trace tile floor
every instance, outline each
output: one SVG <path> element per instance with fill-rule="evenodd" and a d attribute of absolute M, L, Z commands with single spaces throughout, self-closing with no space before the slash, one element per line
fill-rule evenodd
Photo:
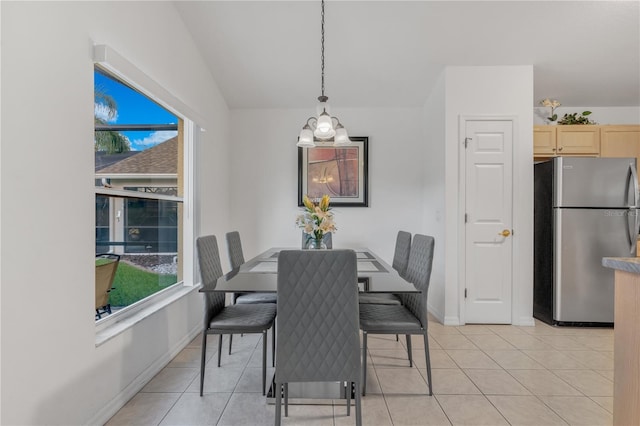
<path fill-rule="evenodd" d="M 471 325 L 459 327 L 445 327 L 433 320 L 430 324 L 430 342 L 434 396 L 427 396 L 425 360 L 420 337 L 413 338 L 414 368 L 408 367 L 403 339 L 396 343 L 394 336 L 370 336 L 369 341 L 369 363 L 367 396 L 363 398 L 363 425 L 580 425 L 591 426 L 612 424 L 613 388 L 613 329 L 555 328 L 537 321 L 535 328 L 500 325 Z M 274 409 L 261 394 L 261 344 L 259 334 L 234 338 L 234 351 L 230 357 L 223 349 L 222 368 L 216 368 L 216 338 L 209 337 L 204 397 L 199 396 L 200 337 L 196 338 L 109 421 L 109 425 L 273 425 Z M 355 416 L 347 417 L 345 405 L 321 405 L 290 406 L 289 418 L 283 417 L 283 424 L 326 425 L 355 425 Z"/>

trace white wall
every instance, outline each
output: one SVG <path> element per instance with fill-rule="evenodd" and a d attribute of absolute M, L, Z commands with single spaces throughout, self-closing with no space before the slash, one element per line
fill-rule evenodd
<path fill-rule="evenodd" d="M 461 319 L 460 304 L 459 259 L 461 250 L 458 231 L 461 227 L 461 212 L 459 207 L 458 192 L 462 184 L 459 180 L 460 143 L 459 126 L 461 116 L 484 115 L 515 116 L 514 155 L 514 197 L 513 228 L 516 234 L 514 238 L 513 299 L 513 324 L 532 324 L 533 267 L 532 262 L 533 222 L 533 181 L 532 142 L 533 66 L 501 66 L 497 67 L 446 67 L 446 144 L 445 148 L 446 178 L 446 237 L 445 268 L 446 282 L 445 305 L 445 324 L 458 324 Z"/>
<path fill-rule="evenodd" d="M 308 110 L 232 110 L 231 115 L 232 140 L 231 157 L 231 225 L 241 233 L 245 257 L 250 257 L 273 245 L 295 247 L 300 245 L 301 231 L 293 224 L 300 209 L 297 205 L 297 137 L 307 118 L 315 112 L 314 100 L 310 98 Z M 422 199 L 424 146 L 422 139 L 422 112 L 420 108 L 395 109 L 342 109 L 333 107 L 332 113 L 337 115 L 352 136 L 369 136 L 369 208 L 334 208 L 338 230 L 333 239 L 334 247 L 369 247 L 390 263 L 392 259 L 397 231 L 403 229 L 413 233 L 420 232 L 422 228 Z"/>
<path fill-rule="evenodd" d="M 606 125 L 609 124 L 640 124 L 640 107 L 570 107 L 560 106 L 554 111 L 558 115 L 558 119 L 562 118 L 564 114 L 569 114 L 578 113 L 579 116 L 583 111 L 590 111 L 593 113 L 588 117 L 598 124 Z M 550 108 L 540 107 L 534 108 L 534 125 L 541 125 L 548 124 L 545 118 L 550 116 Z"/>
<path fill-rule="evenodd" d="M 446 120 L 445 102 L 446 98 L 445 87 L 445 72 L 443 71 L 425 104 L 423 111 L 423 141 L 425 154 L 422 166 L 424 171 L 423 196 L 423 203 L 424 209 L 422 226 L 424 233 L 435 237 L 435 251 L 428 299 L 429 311 L 438 318 L 440 322 L 444 322 L 445 302 L 445 249 L 446 245 L 445 232 L 445 218 L 448 214 L 446 210 L 445 201 L 445 142 L 446 138 L 445 129 Z"/>
<path fill-rule="evenodd" d="M 83 424 L 104 422 L 174 353 L 187 343 L 189 336 L 201 327 L 201 296 L 196 292 L 182 298 L 102 345 L 95 347 L 94 300 L 93 94 L 92 43 L 109 45 L 207 120 L 199 149 L 204 158 L 200 179 L 203 231 L 220 233 L 227 228 L 228 110 L 171 2 L 2 2 L 1 18 L 2 60 L 1 209 L 2 361 L 2 424 Z"/>

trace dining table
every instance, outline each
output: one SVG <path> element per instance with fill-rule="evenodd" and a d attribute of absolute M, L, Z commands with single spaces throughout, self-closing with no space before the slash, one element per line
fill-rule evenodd
<path fill-rule="evenodd" d="M 267 250 L 247 261 L 238 268 L 232 270 L 218 279 L 215 288 L 201 289 L 202 293 L 209 291 L 232 293 L 265 292 L 277 292 L 277 264 L 278 254 L 283 250 L 290 250 L 295 248 L 282 248 L 274 247 Z M 388 264 L 371 250 L 366 248 L 356 248 L 357 268 L 359 291 L 371 293 L 415 293 L 419 292 L 414 285 L 404 279 Z"/>
<path fill-rule="evenodd" d="M 278 256 L 281 250 L 294 250 L 298 248 L 272 247 L 245 262 L 245 263 L 222 276 L 217 281 L 215 287 L 202 287 L 199 292 L 247 293 L 254 292 L 277 292 L 277 274 Z M 354 248 L 357 260 L 357 271 L 359 292 L 374 293 L 386 293 L 399 294 L 420 292 L 414 285 L 403 278 L 390 265 L 368 248 Z M 347 392 L 351 392 L 353 401 L 353 389 L 346 389 L 344 383 L 290 383 L 289 388 L 289 404 L 321 404 L 346 403 L 347 399 Z M 273 384 L 267 393 L 267 402 L 273 404 L 275 400 Z"/>

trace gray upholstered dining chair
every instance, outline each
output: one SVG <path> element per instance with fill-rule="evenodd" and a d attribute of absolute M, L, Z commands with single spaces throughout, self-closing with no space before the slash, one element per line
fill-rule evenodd
<path fill-rule="evenodd" d="M 350 415 L 350 403 L 352 388 L 355 392 L 356 424 L 362 425 L 360 390 L 361 386 L 358 315 L 357 259 L 354 250 L 286 250 L 279 253 L 278 261 L 278 320 L 275 383 L 276 405 L 275 422 L 278 426 L 281 421 L 281 411 L 282 389 L 284 385 L 285 415 L 288 416 L 288 382 L 347 382 L 347 415 Z"/>
<path fill-rule="evenodd" d="M 302 233 L 301 249 L 306 249 L 310 246 L 309 245 L 313 239 L 309 234 L 304 233 L 304 230 Z M 322 240 L 325 245 L 326 245 L 327 249 L 332 249 L 332 233 L 330 232 L 324 234 Z"/>
<path fill-rule="evenodd" d="M 197 253 L 204 294 L 205 306 L 201 361 L 200 396 L 203 395 L 207 338 L 208 334 L 219 334 L 217 367 L 220 367 L 222 340 L 223 334 L 244 333 L 261 333 L 263 342 L 263 357 L 262 361 L 263 384 L 262 388 L 264 396 L 266 389 L 267 330 L 273 327 L 273 335 L 272 350 L 275 356 L 275 327 L 276 305 L 272 303 L 254 304 L 238 304 L 225 306 L 225 293 L 220 292 L 206 291 L 215 289 L 217 279 L 223 275 L 218 248 L 217 240 L 214 235 L 198 237 L 196 241 L 197 245 Z"/>
<path fill-rule="evenodd" d="M 366 378 L 367 338 L 369 334 L 412 334 L 423 335 L 427 372 L 429 395 L 432 395 L 432 382 L 428 335 L 427 306 L 427 299 L 434 253 L 434 237 L 416 234 L 413 239 L 406 274 L 406 279 L 415 285 L 420 293 L 409 293 L 400 295 L 403 305 L 360 304 L 360 327 L 363 332 L 363 396 L 366 392 Z M 408 337 L 407 342 L 410 366 L 412 362 L 411 341 Z"/>
<path fill-rule="evenodd" d="M 405 277 L 411 246 L 411 233 L 404 231 L 399 231 L 397 234 L 392 267 L 403 277 Z M 401 300 L 397 295 L 388 293 L 361 293 L 359 300 L 359 304 L 382 304 L 401 305 Z"/>
<path fill-rule="evenodd" d="M 238 231 L 234 231 L 226 233 L 226 239 L 229 259 L 232 269 L 238 268 L 245 263 L 240 235 Z M 273 293 L 250 292 L 252 293 L 233 293 L 233 304 L 240 304 L 271 303 L 275 304 L 277 300 L 277 295 Z M 229 354 L 231 354 L 232 348 L 233 334 L 229 335 Z"/>

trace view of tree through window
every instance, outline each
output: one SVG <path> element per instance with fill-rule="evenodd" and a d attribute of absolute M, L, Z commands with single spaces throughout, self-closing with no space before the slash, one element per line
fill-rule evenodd
<path fill-rule="evenodd" d="M 96 319 L 100 319 L 180 281 L 182 276 L 181 268 L 182 198 L 182 159 L 183 143 L 180 119 L 139 92 L 97 67 L 94 76 L 94 113 L 95 135 L 94 140 L 96 197 Z M 117 258 L 118 263 L 106 306 L 98 296 L 104 291 L 98 289 L 98 266 Z M 113 255 L 108 259 L 97 256 L 106 253 Z"/>

